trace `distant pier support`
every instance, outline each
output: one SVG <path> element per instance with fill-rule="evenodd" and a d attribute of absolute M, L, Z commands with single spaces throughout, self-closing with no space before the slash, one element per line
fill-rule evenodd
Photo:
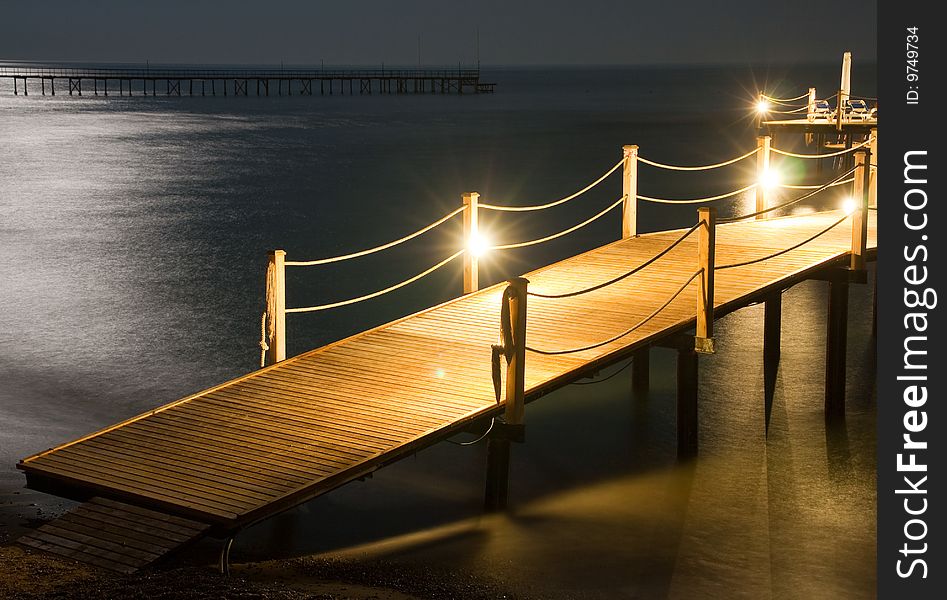
<path fill-rule="evenodd" d="M 139 69 L 12 66 L 0 68 L 0 78 L 13 78 L 14 95 L 28 95 L 29 79 L 39 79 L 45 96 L 45 81 L 49 79 L 51 87 L 56 78 L 70 80 L 70 93 L 79 91 L 71 87 L 84 79 L 93 79 L 94 95 L 99 95 L 98 82 L 103 82 L 103 94 L 108 96 L 108 80 L 119 80 L 120 96 L 124 96 L 124 82 L 128 82 L 130 96 L 132 96 L 132 81 L 141 80 L 144 96 L 150 81 L 154 97 L 158 80 L 165 81 L 167 96 L 195 96 L 194 81 L 201 81 L 201 96 L 206 96 L 206 79 L 212 82 L 212 95 L 216 95 L 213 88 L 215 79 L 224 84 L 224 94 L 247 95 L 250 80 L 254 81 L 259 95 L 270 96 L 270 82 L 276 82 L 275 96 L 282 96 L 285 81 L 287 96 L 293 96 L 294 82 L 298 95 L 312 95 L 313 82 L 319 80 L 321 95 L 336 93 L 335 81 L 339 81 L 338 92 L 345 96 L 347 86 L 349 95 L 354 95 L 357 81 L 359 95 L 372 95 L 376 86 L 379 93 L 440 93 L 445 94 L 494 93 L 495 84 L 481 81 L 480 69 L 433 69 L 379 70 L 365 69 L 333 70 L 279 69 L 228 69 L 216 70 L 194 69 Z M 186 80 L 187 90 L 180 89 Z"/>

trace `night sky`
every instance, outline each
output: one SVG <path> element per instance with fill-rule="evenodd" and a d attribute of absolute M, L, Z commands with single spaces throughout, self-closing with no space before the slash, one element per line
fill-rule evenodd
<path fill-rule="evenodd" d="M 486 65 L 608 64 L 836 62 L 844 50 L 852 50 L 857 61 L 875 60 L 877 2 L 849 0 L 787 1 L 744 0 L 689 2 L 666 0 L 549 0 L 466 2 L 435 0 L 316 2 L 309 0 L 169 0 L 146 2 L 119 0 L 21 0 L 3 3 L 0 60 L 250 64 L 330 64 L 377 65 L 381 63 L 411 65 L 418 63 L 418 35 L 423 64 L 475 63 L 477 34 L 480 30 L 480 59 Z"/>

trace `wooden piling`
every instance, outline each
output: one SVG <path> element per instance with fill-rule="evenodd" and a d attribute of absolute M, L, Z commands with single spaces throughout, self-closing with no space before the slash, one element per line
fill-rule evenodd
<path fill-rule="evenodd" d="M 650 387 L 650 346 L 638 350 L 633 354 L 632 361 L 632 391 L 635 393 L 647 393 Z"/>
<path fill-rule="evenodd" d="M 677 361 L 677 418 L 678 458 L 685 459 L 696 456 L 698 449 L 698 355 L 695 350 L 686 346 L 678 347 Z"/>
<path fill-rule="evenodd" d="M 758 150 L 757 155 L 757 184 L 755 192 L 756 194 L 756 212 L 762 211 L 768 208 L 767 201 L 767 185 L 769 178 L 771 140 L 771 136 L 758 136 L 757 141 Z M 767 217 L 767 213 L 756 215 L 756 219 L 762 219 Z"/>
<path fill-rule="evenodd" d="M 867 228 L 870 179 L 870 149 L 862 148 L 855 152 L 855 161 L 856 165 L 854 177 L 853 194 L 853 200 L 857 206 L 852 215 L 852 242 L 850 268 L 854 270 L 863 270 L 865 265 L 865 257 L 867 245 Z"/>
<path fill-rule="evenodd" d="M 639 147 L 635 145 L 624 145 L 623 150 L 624 163 L 623 168 L 623 191 L 622 226 L 622 238 L 637 237 L 637 181 L 638 153 Z"/>
<path fill-rule="evenodd" d="M 275 326 L 273 338 L 270 342 L 267 357 L 269 365 L 286 359 L 285 304 L 285 258 L 286 252 L 278 249 L 268 253 L 268 273 L 272 272 L 272 276 L 267 278 L 267 298 L 273 298 L 272 307 L 267 309 L 272 309 L 274 313 L 273 317 Z"/>
<path fill-rule="evenodd" d="M 868 191 L 868 205 L 871 207 L 877 207 L 877 169 L 870 169 Z M 877 167 L 878 160 L 877 147 L 877 127 L 870 130 L 871 143 L 869 144 L 870 152 L 869 159 L 869 164 Z"/>
<path fill-rule="evenodd" d="M 824 402 L 825 416 L 826 420 L 837 420 L 844 417 L 845 405 L 848 302 L 849 280 L 837 276 L 829 281 L 829 296 L 827 320 L 825 371 L 825 397 Z"/>
<path fill-rule="evenodd" d="M 698 242 L 698 267 L 702 272 L 697 278 L 698 284 L 696 330 L 694 349 L 701 353 L 714 353 L 713 331 L 714 311 L 714 271 L 715 237 L 715 217 L 716 209 L 712 207 L 700 207 L 698 211 L 699 222 L 701 226 L 697 228 Z"/>
<path fill-rule="evenodd" d="M 463 194 L 462 199 L 464 206 L 463 218 L 464 236 L 464 287 L 462 291 L 466 294 L 479 290 L 479 266 L 478 253 L 481 248 L 473 247 L 481 243 L 479 237 L 478 214 L 479 193 L 475 192 Z"/>
<path fill-rule="evenodd" d="M 764 302 L 764 334 L 763 355 L 765 364 L 773 364 L 778 363 L 781 351 L 780 347 L 781 343 L 781 301 L 782 291 L 776 291 L 767 297 Z"/>
<path fill-rule="evenodd" d="M 510 308 L 510 319 L 512 327 L 514 351 L 513 356 L 507 365 L 505 418 L 507 425 L 518 426 L 524 424 L 525 408 L 525 366 L 526 344 L 527 302 L 527 288 L 529 281 L 521 276 L 508 281 L 511 289 Z"/>

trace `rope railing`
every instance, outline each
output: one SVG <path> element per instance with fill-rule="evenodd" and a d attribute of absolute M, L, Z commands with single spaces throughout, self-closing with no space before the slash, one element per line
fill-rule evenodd
<path fill-rule="evenodd" d="M 285 308 L 284 313 L 302 313 L 326 310 L 357 303 L 377 297 L 399 289 L 416 281 L 444 266 L 464 253 L 462 249 L 422 272 L 408 279 L 378 291 L 354 298 L 342 301 L 326 304 L 308 307 L 296 308 Z"/>
<path fill-rule="evenodd" d="M 665 199 L 639 195 L 637 195 L 637 199 L 649 202 L 667 204 L 695 204 L 711 202 L 724 199 L 735 196 L 756 188 L 758 184 L 754 183 L 739 189 L 715 196 L 692 199 Z"/>
<path fill-rule="evenodd" d="M 797 101 L 809 97 L 809 93 L 807 92 L 799 96 L 791 98 L 780 98 L 763 94 L 760 95 L 767 100 L 777 103 L 790 102 Z"/>
<path fill-rule="evenodd" d="M 777 184 L 781 189 L 806 190 L 821 189 L 825 186 L 816 184 L 808 185 L 784 184 Z M 830 184 L 830 187 L 838 186 L 854 182 L 853 176 L 851 178 L 840 180 L 834 183 Z"/>
<path fill-rule="evenodd" d="M 809 111 L 809 105 L 798 107 L 792 110 L 770 110 L 764 111 L 768 113 L 787 114 L 797 114 Z"/>
<path fill-rule="evenodd" d="M 651 265 L 674 249 L 703 224 L 699 222 L 684 233 L 675 241 L 660 252 L 640 265 L 620 275 L 609 280 L 584 289 L 558 294 L 547 294 L 529 291 L 527 293 L 528 296 L 547 299 L 559 299 L 572 297 L 596 291 L 628 278 Z"/>
<path fill-rule="evenodd" d="M 598 348 L 614 342 L 628 335 L 641 327 L 650 321 L 668 306 L 699 276 L 703 273 L 703 269 L 698 269 L 658 308 L 653 311 L 647 316 L 633 326 L 618 334 L 606 340 L 582 347 L 562 350 L 544 350 L 526 346 L 526 350 L 537 354 L 550 356 L 577 353 Z"/>
<path fill-rule="evenodd" d="M 847 172 L 840 175 L 833 180 L 820 186 L 816 186 L 816 189 L 806 193 L 799 197 L 777 205 L 771 206 L 755 212 L 735 217 L 721 218 L 717 220 L 720 223 L 726 223 L 735 222 L 755 217 L 793 205 L 812 197 L 821 192 L 831 187 L 854 181 L 854 177 L 847 177 L 856 171 L 855 167 Z"/>
<path fill-rule="evenodd" d="M 770 148 L 771 152 L 794 158 L 807 159 L 816 159 L 829 158 L 849 153 L 869 144 L 873 141 L 874 137 L 870 137 L 864 141 L 850 147 L 832 153 L 818 154 L 802 154 L 790 152 L 773 147 Z"/>
<path fill-rule="evenodd" d="M 534 245 L 558 238 L 573 232 L 587 225 L 600 218 L 624 202 L 625 198 L 623 195 L 621 198 L 590 218 L 574 226 L 554 234 L 528 241 L 501 245 L 491 246 L 489 250 L 504 250 L 520 248 Z"/>
<path fill-rule="evenodd" d="M 761 148 L 756 148 L 744 154 L 726 161 L 708 165 L 694 166 L 689 166 L 673 165 L 661 163 L 644 158 L 639 155 L 637 158 L 638 161 L 651 166 L 668 170 L 689 171 L 697 171 L 714 169 L 730 165 L 745 159 L 758 153 Z"/>
<path fill-rule="evenodd" d="M 344 255 L 307 261 L 286 261 L 285 266 L 309 266 L 327 264 L 361 257 L 394 247 L 417 237 L 433 229 L 464 211 L 463 206 L 452 211 L 441 218 L 426 226 L 414 232 L 396 240 L 368 249 Z"/>
<path fill-rule="evenodd" d="M 847 220 L 851 216 L 847 214 L 840 219 L 836 221 L 829 226 L 810 237 L 790 247 L 761 257 L 740 262 L 714 266 L 715 270 L 722 270 L 746 266 L 766 261 L 777 257 L 797 249 L 813 241 Z"/>
<path fill-rule="evenodd" d="M 625 163 L 624 159 L 622 159 L 596 180 L 584 188 L 568 196 L 545 204 L 521 206 L 498 205 L 483 203 L 478 204 L 479 208 L 490 210 L 508 212 L 524 212 L 542 210 L 550 208 L 567 202 L 587 192 L 599 184 Z"/>

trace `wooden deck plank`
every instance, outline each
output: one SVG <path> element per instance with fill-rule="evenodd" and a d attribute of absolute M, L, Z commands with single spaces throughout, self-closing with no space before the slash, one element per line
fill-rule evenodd
<path fill-rule="evenodd" d="M 203 535 L 209 528 L 208 524 L 101 498 L 94 498 L 88 502 L 28 533 L 18 540 L 20 544 L 118 572 L 129 573 L 151 563 Z"/>
<path fill-rule="evenodd" d="M 255 372 L 165 406 L 82 439 L 25 459 L 18 465 L 28 472 L 98 492 L 153 501 L 163 510 L 174 510 L 225 526 L 235 526 L 323 492 L 362 473 L 411 452 L 475 419 L 498 411 L 490 375 L 490 345 L 497 340 L 501 285 L 468 295 Z M 695 236 L 691 236 L 661 259 L 628 278 L 593 293 L 566 299 L 529 298 L 526 342 L 534 348 L 557 350 L 596 344 L 637 323 L 666 301 L 697 268 Z M 663 311 L 630 335 L 592 350 L 561 356 L 528 355 L 526 363 L 527 400 L 630 353 L 634 348 L 692 324 L 695 317 L 696 281 Z M 725 309 L 758 300 L 765 291 L 797 282 L 802 274 L 843 259 L 851 243 L 851 226 L 848 220 L 808 245 L 758 264 L 716 271 L 715 306 Z M 686 228 L 621 240 L 528 273 L 531 291 L 553 294 L 575 291 L 612 279 L 645 262 L 677 240 Z M 810 237 L 841 217 L 835 212 L 717 225 L 716 263 L 723 266 L 767 255 Z M 869 214 L 869 248 L 876 248 L 876 214 Z M 80 516 L 88 522 L 97 518 L 84 510 Z"/>

